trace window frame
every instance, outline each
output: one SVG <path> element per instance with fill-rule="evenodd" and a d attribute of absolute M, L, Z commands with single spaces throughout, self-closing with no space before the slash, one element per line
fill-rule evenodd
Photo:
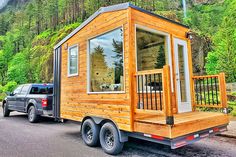
<path fill-rule="evenodd" d="M 135 31 L 135 58 L 136 62 L 135 60 L 136 66 L 136 72 L 138 72 L 138 61 L 137 44 L 137 29 L 141 29 L 152 33 L 162 35 L 166 37 L 166 39 L 167 47 L 166 45 L 168 56 L 168 64 L 170 67 L 171 84 L 172 92 L 174 91 L 173 86 L 173 79 L 172 81 L 173 77 L 172 70 L 173 70 L 172 63 L 172 57 L 171 50 L 172 52 L 171 39 L 172 41 L 170 34 L 166 32 L 151 28 L 139 24 L 135 24 L 134 33 Z"/>
<path fill-rule="evenodd" d="M 89 38 L 87 38 L 87 94 L 122 94 L 126 93 L 126 89 L 124 88 L 126 88 L 125 83 L 126 78 L 125 73 L 125 49 L 124 51 L 125 47 L 124 32 L 124 25 L 120 25 L 122 26 L 115 27 L 106 31 L 103 32 L 95 35 Z M 122 29 L 123 33 L 123 53 L 122 51 L 123 57 L 123 90 L 121 91 L 107 91 L 95 92 L 91 92 L 90 89 L 91 88 L 90 83 L 91 79 L 90 74 L 90 43 L 89 41 L 97 37 L 104 35 L 113 31 L 117 29 Z"/>
<path fill-rule="evenodd" d="M 69 77 L 78 76 L 79 74 L 79 44 L 75 44 L 70 46 L 69 46 L 67 50 L 67 56 L 68 54 L 67 61 L 67 76 Z M 70 49 L 73 49 L 71 48 L 76 48 L 77 50 L 77 59 L 76 57 L 77 61 L 77 72 L 72 74 L 70 74 Z"/>

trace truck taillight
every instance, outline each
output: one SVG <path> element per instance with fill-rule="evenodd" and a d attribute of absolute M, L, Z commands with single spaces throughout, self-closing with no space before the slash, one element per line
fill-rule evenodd
<path fill-rule="evenodd" d="M 42 107 L 47 107 L 48 105 L 48 100 L 46 99 L 42 99 Z"/>

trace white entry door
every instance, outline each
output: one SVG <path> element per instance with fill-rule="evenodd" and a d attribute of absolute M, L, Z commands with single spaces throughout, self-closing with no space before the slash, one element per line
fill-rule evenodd
<path fill-rule="evenodd" d="M 175 55 L 176 71 L 176 77 L 177 89 L 178 107 L 178 111 L 179 113 L 188 112 L 192 111 L 191 99 L 190 94 L 190 88 L 189 71 L 188 56 L 187 43 L 186 41 L 175 38 L 174 41 L 174 51 Z"/>

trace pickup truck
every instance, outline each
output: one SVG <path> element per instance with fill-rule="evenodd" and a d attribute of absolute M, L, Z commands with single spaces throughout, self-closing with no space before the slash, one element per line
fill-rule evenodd
<path fill-rule="evenodd" d="M 52 114 L 52 110 L 53 90 L 53 84 L 23 84 L 25 85 L 20 85 L 11 93 L 2 101 L 3 113 L 4 118 L 9 116 L 11 111 L 16 111 L 26 113 L 28 114 L 28 118 L 29 122 L 33 123 L 37 122 L 40 118 L 40 116 L 46 115 L 51 116 Z"/>

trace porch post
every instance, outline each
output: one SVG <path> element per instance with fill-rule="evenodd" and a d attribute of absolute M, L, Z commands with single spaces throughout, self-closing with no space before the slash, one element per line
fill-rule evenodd
<path fill-rule="evenodd" d="M 171 125 L 175 124 L 174 123 L 173 111 L 172 104 L 172 97 L 171 84 L 170 69 L 169 65 L 165 65 L 163 68 L 163 81 L 164 89 L 163 87 L 164 102 L 165 108 L 166 120 L 166 124 Z"/>
<path fill-rule="evenodd" d="M 225 73 L 220 73 L 219 76 L 219 81 L 220 99 L 222 107 L 225 113 L 228 113 L 227 108 L 228 107 L 227 104 L 227 97 L 226 88 Z"/>

